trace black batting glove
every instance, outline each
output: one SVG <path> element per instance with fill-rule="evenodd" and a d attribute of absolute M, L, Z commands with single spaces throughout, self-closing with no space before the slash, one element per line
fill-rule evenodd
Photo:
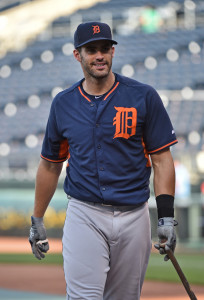
<path fill-rule="evenodd" d="M 31 217 L 31 221 L 32 225 L 30 229 L 29 241 L 31 245 L 32 251 L 32 252 L 36 258 L 40 260 L 46 256 L 42 253 L 46 253 L 49 249 L 49 245 L 46 233 L 46 230 L 43 222 L 43 218 L 39 218 L 32 216 Z"/>

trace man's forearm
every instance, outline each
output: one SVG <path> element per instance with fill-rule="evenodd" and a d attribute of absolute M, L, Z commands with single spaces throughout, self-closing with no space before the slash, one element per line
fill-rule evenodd
<path fill-rule="evenodd" d="M 42 159 L 40 162 L 37 173 L 36 177 L 35 196 L 35 200 L 34 211 L 33 215 L 36 217 L 43 217 L 46 210 L 53 196 L 57 186 L 59 177 L 62 169 L 63 163 L 51 163 Z"/>
<path fill-rule="evenodd" d="M 175 183 L 175 172 L 173 159 L 171 153 L 169 149 L 168 149 L 151 156 L 154 170 L 154 187 L 157 205 L 158 223 L 157 231 L 159 243 L 155 245 L 155 248 L 159 250 L 160 254 L 165 254 L 165 251 L 162 245 L 167 244 L 172 251 L 174 252 L 176 245 L 176 236 L 174 228 L 176 224 L 174 220 L 174 205 Z M 166 261 L 169 259 L 168 255 L 165 255 L 164 260 Z"/>

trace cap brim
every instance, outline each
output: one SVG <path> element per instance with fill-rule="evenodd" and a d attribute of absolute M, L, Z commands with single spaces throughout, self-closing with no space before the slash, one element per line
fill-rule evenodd
<path fill-rule="evenodd" d="M 76 46 L 76 48 L 78 48 L 82 46 L 91 42 L 94 42 L 100 40 L 106 40 L 112 42 L 112 44 L 119 44 L 114 40 L 101 37 L 97 37 L 99 38 L 95 38 L 87 40 L 87 41 Z"/>

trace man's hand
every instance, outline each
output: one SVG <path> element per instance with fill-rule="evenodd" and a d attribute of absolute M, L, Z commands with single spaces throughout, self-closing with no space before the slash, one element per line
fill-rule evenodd
<path fill-rule="evenodd" d="M 39 218 L 32 216 L 31 215 L 31 219 L 32 225 L 30 231 L 29 241 L 31 245 L 32 251 L 36 258 L 40 260 L 46 256 L 42 253 L 46 253 L 49 249 L 49 245 L 48 240 L 46 234 L 46 230 L 43 222 L 43 218 Z"/>
<path fill-rule="evenodd" d="M 174 228 L 174 226 L 178 225 L 178 222 L 176 221 L 171 217 L 163 217 L 165 218 L 160 218 L 158 221 L 158 225 L 157 232 L 159 240 L 159 244 L 156 244 L 154 245 L 157 250 L 159 250 L 160 254 L 166 254 L 165 249 L 165 245 L 169 245 L 167 246 L 174 252 L 176 245 L 176 236 Z M 165 262 L 169 260 L 169 258 L 167 254 L 164 258 Z"/>

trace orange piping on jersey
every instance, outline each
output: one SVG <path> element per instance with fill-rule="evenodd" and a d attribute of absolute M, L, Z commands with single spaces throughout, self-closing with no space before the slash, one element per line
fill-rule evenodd
<path fill-rule="evenodd" d="M 119 84 L 119 82 L 117 82 L 117 83 L 113 89 L 108 93 L 104 99 L 105 101 L 111 93 L 116 89 Z"/>
<path fill-rule="evenodd" d="M 79 85 L 78 88 L 82 96 L 90 102 L 92 101 L 85 95 L 83 93 Z"/>
<path fill-rule="evenodd" d="M 68 158 L 67 163 L 67 168 L 69 165 L 70 154 L 69 149 L 69 144 L 68 146 L 68 155 L 67 160 Z"/>
<path fill-rule="evenodd" d="M 69 147 L 67 139 L 63 140 L 60 144 L 59 154 L 59 158 L 67 157 L 68 155 L 68 151 Z"/>
<path fill-rule="evenodd" d="M 162 147 L 152 151 L 147 152 L 150 153 L 150 154 L 156 152 L 165 148 L 169 146 L 178 142 L 178 140 L 174 140 L 174 141 L 170 143 L 165 145 Z"/>
<path fill-rule="evenodd" d="M 63 162 L 67 160 L 67 157 L 66 159 L 56 160 L 52 160 L 47 158 L 43 156 L 42 155 L 41 153 L 41 157 L 46 160 L 52 162 L 58 163 Z"/>
<path fill-rule="evenodd" d="M 146 167 L 151 167 L 151 162 L 147 151 L 146 146 L 142 137 L 142 144 L 144 151 L 145 158 L 147 159 Z"/>

